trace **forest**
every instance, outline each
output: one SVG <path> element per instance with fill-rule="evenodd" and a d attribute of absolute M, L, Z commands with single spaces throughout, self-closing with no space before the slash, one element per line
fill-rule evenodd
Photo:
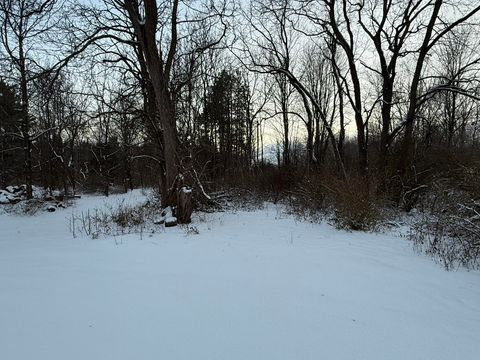
<path fill-rule="evenodd" d="M 288 203 L 298 212 L 333 212 L 338 227 L 369 230 L 398 213 L 416 211 L 430 215 L 416 227 L 416 238 L 432 237 L 441 242 L 448 234 L 460 239 L 463 261 L 478 257 L 480 233 L 480 40 L 480 6 L 475 0 L 243 0 L 1 0 L 0 9 L 0 188 L 15 185 L 27 199 L 33 199 L 35 186 L 72 197 L 81 192 L 102 191 L 106 196 L 113 192 L 149 187 L 157 188 L 162 208 L 172 206 L 180 223 L 189 223 L 193 209 L 218 203 L 214 194 L 234 190 L 243 194 Z M 3 203 L 17 202 L 3 189 Z"/>

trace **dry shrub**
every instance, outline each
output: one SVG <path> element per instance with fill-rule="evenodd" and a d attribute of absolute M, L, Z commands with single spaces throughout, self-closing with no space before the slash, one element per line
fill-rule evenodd
<path fill-rule="evenodd" d="M 293 167 L 277 166 L 266 163 L 261 163 L 255 165 L 248 169 L 240 169 L 237 171 L 229 171 L 227 175 L 213 182 L 207 181 L 202 181 L 202 184 L 211 199 L 207 201 L 200 191 L 196 191 L 194 201 L 196 211 L 203 211 L 207 212 L 218 211 L 232 206 L 236 208 L 249 209 L 257 209 L 262 207 L 264 202 L 272 201 L 276 203 L 289 195 L 293 190 L 297 188 L 302 178 L 302 171 Z"/>
<path fill-rule="evenodd" d="M 333 215 L 337 227 L 352 230 L 372 230 L 382 219 L 382 213 L 379 209 L 378 202 L 372 194 L 375 194 L 375 180 L 370 178 L 368 183 L 363 177 L 356 175 L 350 175 L 348 180 L 342 180 L 334 169 L 324 166 L 322 171 L 315 169 L 308 171 L 306 167 L 300 166 L 277 166 L 270 164 L 259 164 L 247 171 L 240 171 L 233 177 L 224 177 L 222 185 L 211 194 L 213 199 L 218 203 L 234 203 L 238 206 L 243 203 L 258 206 L 258 203 L 253 203 L 251 199 L 266 201 L 281 202 L 289 205 L 289 213 L 308 219 L 316 221 Z M 197 209 L 205 209 L 205 207 L 197 205 Z"/>
<path fill-rule="evenodd" d="M 122 202 L 119 206 L 110 210 L 111 211 L 110 215 L 112 222 L 121 228 L 136 227 L 144 223 L 146 219 L 148 205 L 143 204 L 139 206 L 128 206 L 123 203 Z"/>
<path fill-rule="evenodd" d="M 480 184 L 477 179 L 480 174 L 479 168 L 463 167 L 451 171 L 448 177 L 443 177 L 432 183 L 429 191 L 422 200 L 423 213 L 419 220 L 412 227 L 410 237 L 418 250 L 426 253 L 441 262 L 446 269 L 452 269 L 459 266 L 464 266 L 468 268 L 479 268 L 480 264 Z"/>
<path fill-rule="evenodd" d="M 46 204 L 46 202 L 40 199 L 31 199 L 29 200 L 23 201 L 13 206 L 14 209 L 16 209 L 15 212 L 21 214 L 30 215 L 34 215 L 38 213 L 40 211 L 45 208 Z"/>
<path fill-rule="evenodd" d="M 220 182 L 217 179 L 216 183 L 221 185 L 222 189 L 227 188 L 247 189 L 251 191 L 266 194 L 278 199 L 294 188 L 300 181 L 302 177 L 302 170 L 298 168 L 283 165 L 279 167 L 275 165 L 267 163 L 260 163 L 247 170 L 230 171 L 228 175 L 224 176 Z"/>
<path fill-rule="evenodd" d="M 156 216 L 162 212 L 158 201 L 152 198 L 141 204 L 133 205 L 129 205 L 123 201 L 115 205 L 110 205 L 103 208 L 98 208 L 77 214 L 72 216 L 70 220 L 70 228 L 74 238 L 78 234 L 83 234 L 95 239 L 103 235 L 118 235 L 136 233 L 142 234 L 145 232 L 155 232 L 157 227 L 154 224 Z"/>
<path fill-rule="evenodd" d="M 372 184 L 367 182 L 364 178 L 357 176 L 351 176 L 348 180 L 343 180 L 334 174 L 322 175 L 312 174 L 303 181 L 292 193 L 290 200 L 290 205 L 294 208 L 296 212 L 302 213 L 306 217 L 312 218 L 319 214 L 324 216 L 333 215 L 334 221 L 337 227 L 352 230 L 372 230 L 382 219 L 382 214 L 376 200 L 371 194 L 375 192 L 371 191 Z"/>
<path fill-rule="evenodd" d="M 261 176 L 258 177 L 259 181 L 259 190 L 269 193 L 273 196 L 275 202 L 279 200 L 284 195 L 296 187 L 300 180 L 299 171 L 292 167 L 282 166 L 280 167 L 271 166 L 262 168 Z"/>
<path fill-rule="evenodd" d="M 370 230 L 374 229 L 381 219 L 381 213 L 376 201 L 372 195 L 373 191 L 371 191 L 372 186 L 371 179 L 368 181 L 364 178 L 358 176 L 352 177 L 347 180 L 341 180 L 332 178 L 329 185 L 335 193 L 335 216 L 337 227 L 353 230 Z"/>

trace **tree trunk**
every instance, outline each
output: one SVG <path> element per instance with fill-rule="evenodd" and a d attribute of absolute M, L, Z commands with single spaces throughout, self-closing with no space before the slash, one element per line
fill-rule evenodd
<path fill-rule="evenodd" d="M 27 72 L 23 46 L 23 38 L 19 37 L 19 53 L 21 93 L 22 105 L 22 124 L 21 128 L 24 145 L 24 163 L 26 187 L 26 193 L 27 199 L 31 199 L 33 195 L 32 187 L 33 183 L 32 158 L 32 145 L 30 137 L 29 101 L 27 78 Z M 22 26 L 19 31 L 22 32 Z"/>
<path fill-rule="evenodd" d="M 155 99 L 156 115 L 158 117 L 159 131 L 161 135 L 164 171 L 160 176 L 162 180 L 161 188 L 163 206 L 176 206 L 177 196 L 169 196 L 176 193 L 176 184 L 179 177 L 179 143 L 177 135 L 174 109 L 169 88 L 169 79 L 177 43 L 177 22 L 178 0 L 173 0 L 171 14 L 171 34 L 170 47 L 165 62 L 157 46 L 158 7 L 155 0 L 147 0 L 143 1 L 144 11 L 143 16 L 138 3 L 130 0 L 124 0 L 124 6 L 127 11 L 138 42 L 138 59 L 144 66 L 144 81 L 150 81 Z"/>
<path fill-rule="evenodd" d="M 418 90 L 424 63 L 429 49 L 429 44 L 438 15 L 443 2 L 442 0 L 436 0 L 432 12 L 420 50 L 410 88 L 408 110 L 405 121 L 405 130 L 402 155 L 400 162 L 400 174 L 408 177 L 409 170 L 413 163 L 415 147 L 414 136 L 414 129 L 416 117 Z"/>

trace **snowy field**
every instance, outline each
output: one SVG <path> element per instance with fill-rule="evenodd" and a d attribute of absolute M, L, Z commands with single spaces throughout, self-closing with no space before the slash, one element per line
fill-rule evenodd
<path fill-rule="evenodd" d="M 203 215 L 194 222 L 200 234 L 187 233 L 183 227 L 170 228 L 151 236 L 130 235 L 93 240 L 81 237 L 73 238 L 68 225 L 72 213 L 100 206 L 105 200 L 100 197 L 83 197 L 74 207 L 52 213 L 43 212 L 33 217 L 0 215 L 0 359 L 9 360 L 277 360 L 359 359 L 406 360 L 421 359 L 480 360 L 480 273 L 463 271 L 447 272 L 429 259 L 415 253 L 408 241 L 393 234 L 350 233 L 336 230 L 330 226 L 298 222 L 272 205 L 257 211 Z M 125 195 L 111 196 L 108 201 L 114 203 L 124 196 L 132 203 L 143 197 L 138 191 Z"/>

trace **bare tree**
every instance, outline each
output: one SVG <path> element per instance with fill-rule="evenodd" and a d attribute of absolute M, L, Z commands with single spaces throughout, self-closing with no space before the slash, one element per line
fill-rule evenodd
<path fill-rule="evenodd" d="M 158 120 L 162 143 L 164 170 L 162 176 L 162 192 L 164 205 L 174 205 L 176 201 L 176 189 L 178 182 L 182 182 L 180 174 L 180 166 L 182 162 L 175 115 L 175 110 L 171 85 L 172 73 L 175 63 L 178 59 L 178 55 L 180 24 L 187 22 L 200 20 L 190 19 L 180 20 L 179 9 L 181 5 L 179 0 L 161 2 L 161 12 L 157 0 L 146 0 L 142 1 L 132 0 L 114 0 L 116 4 L 127 13 L 135 38 L 138 42 L 137 53 L 138 59 L 142 66 L 143 72 L 147 78 L 151 87 L 150 99 L 154 97 L 155 109 L 155 115 Z M 220 23 L 225 28 L 222 15 L 225 9 L 224 4 L 218 10 L 212 2 L 212 7 L 205 9 L 201 16 L 212 19 L 210 23 Z M 218 37 L 207 44 L 203 44 L 194 51 L 201 52 L 219 43 L 224 34 L 224 30 Z M 159 42 L 159 33 L 161 37 Z"/>
<path fill-rule="evenodd" d="M 423 68 L 428 55 L 434 46 L 447 34 L 460 25 L 464 23 L 473 16 L 480 11 L 480 5 L 471 7 L 464 11 L 455 19 L 451 21 L 445 21 L 441 16 L 441 11 L 445 4 L 442 0 L 433 0 L 429 2 L 431 10 L 428 22 L 425 27 L 425 31 L 416 61 L 414 73 L 410 83 L 408 98 L 408 108 L 405 120 L 405 132 L 403 144 L 403 154 L 400 168 L 402 173 L 408 173 L 414 158 L 414 130 L 417 111 L 419 103 L 419 91 L 423 72 Z"/>
<path fill-rule="evenodd" d="M 299 22 L 298 16 L 293 10 L 291 2 L 287 0 L 268 0 L 271 2 L 259 3 L 251 8 L 250 12 L 247 16 L 249 20 L 249 26 L 253 29 L 247 37 L 243 39 L 243 45 L 236 57 L 250 70 L 285 77 L 300 95 L 307 116 L 305 120 L 306 125 L 313 124 L 313 113 L 312 108 L 321 113 L 321 107 L 312 94 L 302 82 L 300 78 L 294 74 L 293 69 L 292 46 L 295 42 L 295 37 L 298 32 L 296 29 Z M 332 140 L 332 146 L 336 164 L 342 176 L 346 177 L 345 171 L 338 148 L 338 143 Z M 330 139 L 336 139 L 333 130 L 329 121 L 324 121 L 324 125 Z M 313 161 L 313 142 L 310 141 L 309 157 Z M 257 48 L 257 52 L 251 48 Z"/>
<path fill-rule="evenodd" d="M 357 134 L 358 160 L 359 171 L 361 175 L 366 176 L 368 172 L 368 163 L 367 122 L 364 118 L 363 108 L 364 104 L 362 83 L 359 71 L 357 58 L 359 50 L 359 46 L 358 39 L 355 34 L 356 30 L 350 15 L 356 5 L 346 0 L 321 0 L 319 5 L 314 1 L 305 3 L 300 12 L 303 17 L 309 20 L 314 28 L 312 36 L 316 36 L 319 32 L 326 32 L 330 38 L 334 40 L 343 51 L 347 60 L 348 66 L 350 81 L 343 81 L 346 88 L 346 94 L 354 113 Z"/>
<path fill-rule="evenodd" d="M 30 87 L 32 80 L 43 70 L 35 59 L 37 55 L 34 43 L 39 42 L 46 33 L 52 30 L 53 24 L 53 14 L 59 1 L 55 0 L 1 0 L 0 5 L 0 33 L 1 41 L 9 63 L 18 75 L 18 81 L 21 95 L 22 113 L 22 119 L 18 135 L 22 138 L 24 145 L 24 170 L 27 189 L 27 197 L 32 198 L 33 171 L 32 150 L 32 143 L 35 137 L 33 133 L 32 124 L 33 119 L 29 111 Z"/>

